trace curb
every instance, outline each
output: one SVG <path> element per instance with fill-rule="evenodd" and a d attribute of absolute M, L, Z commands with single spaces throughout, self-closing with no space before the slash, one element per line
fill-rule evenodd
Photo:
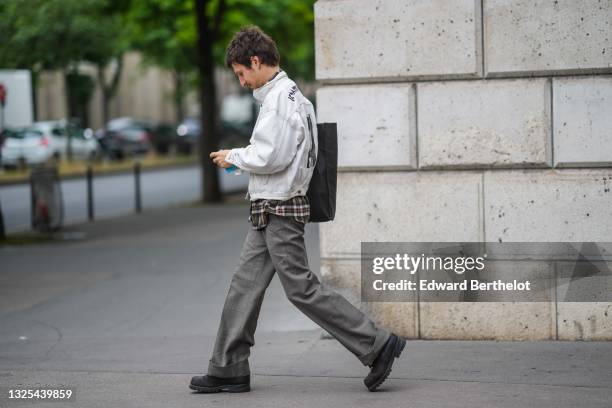
<path fill-rule="evenodd" d="M 141 165 L 141 173 L 160 170 L 163 169 L 173 169 L 197 166 L 199 166 L 199 161 L 194 163 L 186 163 L 162 165 L 158 165 L 143 167 Z M 129 169 L 110 170 L 99 173 L 94 172 L 93 174 L 95 178 L 107 176 L 112 176 L 126 174 L 133 174 L 133 167 Z M 0 181 L 0 187 L 5 186 L 9 186 L 29 184 L 29 177 L 24 180 Z M 78 179 L 87 177 L 85 173 L 60 176 L 60 181 Z"/>

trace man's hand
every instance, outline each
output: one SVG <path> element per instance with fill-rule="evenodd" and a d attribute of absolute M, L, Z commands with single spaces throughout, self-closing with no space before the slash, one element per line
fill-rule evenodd
<path fill-rule="evenodd" d="M 211 159 L 212 157 L 213 163 L 222 168 L 227 168 L 233 165 L 225 160 L 230 151 L 231 150 L 218 150 L 220 151 L 212 152 L 210 154 Z"/>

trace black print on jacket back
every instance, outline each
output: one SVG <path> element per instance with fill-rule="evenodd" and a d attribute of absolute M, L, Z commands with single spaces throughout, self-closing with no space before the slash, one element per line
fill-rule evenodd
<path fill-rule="evenodd" d="M 289 93 L 288 97 L 291 101 L 295 101 L 294 96 L 298 89 L 296 85 L 293 85 Z"/>

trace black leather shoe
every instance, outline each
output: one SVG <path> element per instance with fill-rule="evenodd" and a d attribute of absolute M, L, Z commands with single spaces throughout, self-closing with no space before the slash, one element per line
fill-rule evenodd
<path fill-rule="evenodd" d="M 196 376 L 192 377 L 189 387 L 190 389 L 205 393 L 230 392 L 230 393 L 249 392 L 250 390 L 250 375 L 234 377 L 223 378 L 206 375 L 204 376 Z"/>
<path fill-rule="evenodd" d="M 364 379 L 364 383 L 369 391 L 374 391 L 383 383 L 390 373 L 394 362 L 394 359 L 399 357 L 407 342 L 394 334 L 391 335 L 374 361 L 371 366 L 371 370 L 367 377 Z"/>

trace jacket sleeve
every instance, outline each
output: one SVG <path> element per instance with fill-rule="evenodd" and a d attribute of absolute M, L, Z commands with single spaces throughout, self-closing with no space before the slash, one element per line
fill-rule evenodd
<path fill-rule="evenodd" d="M 270 174 L 278 172 L 286 168 L 292 161 L 297 153 L 299 128 L 296 129 L 298 121 L 292 117 L 286 118 L 277 107 L 261 113 L 260 117 L 254 130 L 249 145 L 243 148 L 231 149 L 225 160 L 243 170 L 258 174 Z"/>

